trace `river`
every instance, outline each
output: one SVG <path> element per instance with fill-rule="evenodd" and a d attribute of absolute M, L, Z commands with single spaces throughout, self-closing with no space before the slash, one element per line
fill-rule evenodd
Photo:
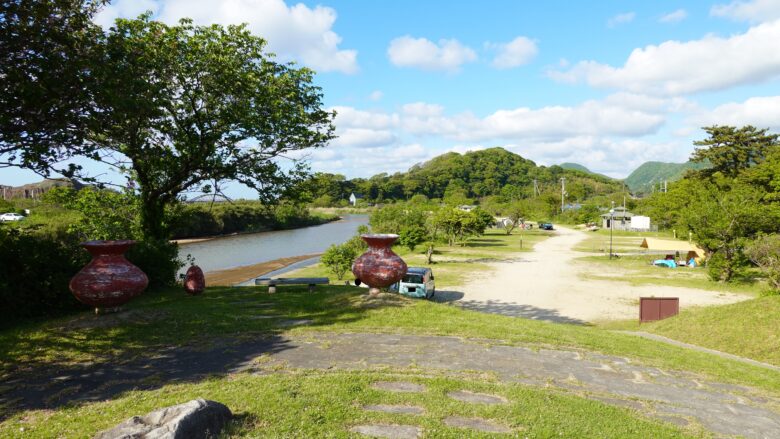
<path fill-rule="evenodd" d="M 341 220 L 320 225 L 296 229 L 237 235 L 192 243 L 180 244 L 179 254 L 183 259 L 188 254 L 195 258 L 195 263 L 207 272 L 257 264 L 277 259 L 324 252 L 330 245 L 342 243 L 354 235 L 360 225 L 368 224 L 368 215 L 344 215 Z"/>

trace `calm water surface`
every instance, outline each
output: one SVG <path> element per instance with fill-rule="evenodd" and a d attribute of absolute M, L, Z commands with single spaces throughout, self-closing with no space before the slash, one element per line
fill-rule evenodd
<path fill-rule="evenodd" d="M 368 215 L 345 215 L 342 220 L 321 225 L 291 230 L 277 231 L 240 235 L 206 241 L 180 245 L 179 252 L 182 258 L 189 254 L 195 258 L 195 262 L 206 272 L 255 264 L 286 257 L 290 257 L 322 252 L 332 244 L 340 244 L 353 236 L 360 225 L 368 224 Z"/>

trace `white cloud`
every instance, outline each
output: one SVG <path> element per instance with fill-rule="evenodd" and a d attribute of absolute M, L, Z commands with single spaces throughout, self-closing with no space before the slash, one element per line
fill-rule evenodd
<path fill-rule="evenodd" d="M 371 93 L 368 96 L 371 101 L 377 101 L 381 100 L 383 96 L 383 92 L 379 90 L 376 90 Z"/>
<path fill-rule="evenodd" d="M 756 0 L 744 1 L 737 0 L 727 4 L 721 4 L 713 6 L 710 11 L 710 15 L 724 17 L 739 21 L 760 22 L 771 21 L 780 18 L 780 2 L 776 0 Z"/>
<path fill-rule="evenodd" d="M 657 46 L 652 45 L 632 52 L 622 67 L 614 67 L 592 61 L 582 61 L 567 71 L 550 71 L 547 76 L 563 82 L 575 82 L 584 81 L 596 87 L 621 89 L 645 94 L 676 95 L 723 89 L 738 85 L 764 82 L 780 75 L 780 51 L 777 44 L 780 39 L 780 20 L 752 27 L 744 33 L 725 38 L 710 35 L 698 40 L 685 42 L 667 41 Z"/>
<path fill-rule="evenodd" d="M 622 24 L 626 24 L 632 22 L 637 14 L 633 12 L 624 13 L 618 14 L 610 18 L 607 22 L 608 27 L 614 27 Z"/>
<path fill-rule="evenodd" d="M 748 99 L 743 102 L 735 102 L 723 104 L 716 107 L 710 111 L 703 111 L 691 117 L 689 121 L 699 127 L 713 125 L 730 125 L 735 126 L 752 125 L 758 128 L 769 128 L 776 131 L 780 129 L 780 96 L 768 96 L 766 97 L 753 97 Z"/>
<path fill-rule="evenodd" d="M 389 114 L 379 111 L 369 111 L 359 110 L 352 107 L 340 106 L 328 108 L 328 111 L 335 110 L 337 114 L 334 123 L 337 128 L 357 128 L 386 129 L 392 127 L 397 126 L 399 122 L 398 116 L 394 114 Z"/>
<path fill-rule="evenodd" d="M 505 110 L 499 110 L 483 118 L 479 118 L 470 113 L 463 113 L 452 116 L 445 115 L 442 107 L 423 103 L 408 104 L 402 108 L 401 126 L 410 133 L 421 135 L 440 135 L 460 141 L 481 141 L 497 139 L 560 139 L 572 136 L 585 135 L 609 135 L 626 136 L 643 135 L 655 132 L 664 122 L 664 116 L 660 114 L 661 102 L 652 103 L 656 108 L 647 109 L 652 98 L 646 98 L 642 104 L 646 108 L 640 108 L 639 97 L 628 98 L 627 94 L 623 96 L 614 96 L 602 101 L 587 101 L 575 107 L 559 106 L 550 106 L 534 109 L 523 107 Z"/>
<path fill-rule="evenodd" d="M 516 67 L 529 63 L 538 53 L 538 49 L 536 43 L 532 40 L 526 37 L 520 36 L 507 43 L 487 43 L 485 47 L 498 51 L 492 62 L 493 66 L 500 69 L 504 69 Z"/>
<path fill-rule="evenodd" d="M 391 63 L 400 67 L 412 67 L 432 71 L 436 70 L 454 72 L 459 70 L 460 66 L 466 63 L 475 61 L 477 56 L 474 50 L 453 39 L 449 40 L 445 39 L 440 40 L 438 45 L 430 40 L 423 38 L 414 38 L 410 36 L 404 36 L 392 40 L 387 52 Z"/>
<path fill-rule="evenodd" d="M 363 128 L 349 128 L 345 129 L 337 129 L 336 135 L 338 136 L 335 140 L 331 141 L 331 145 L 337 147 L 368 148 L 389 145 L 395 143 L 398 138 L 391 131 L 385 130 L 379 130 Z"/>
<path fill-rule="evenodd" d="M 667 14 L 663 16 L 659 19 L 659 22 L 664 23 L 676 23 L 682 21 L 687 17 L 687 13 L 685 9 L 679 9 L 675 11 Z"/>
<path fill-rule="evenodd" d="M 311 8 L 301 3 L 289 6 L 282 0 L 142 0 L 119 0 L 107 6 L 96 18 L 96 22 L 104 25 L 119 17 L 134 17 L 148 8 L 156 13 L 155 18 L 170 24 L 178 22 L 181 18 L 190 17 L 198 24 L 237 24 L 246 23 L 251 31 L 267 40 L 269 50 L 277 54 L 283 61 L 296 60 L 319 71 L 337 71 L 345 73 L 354 73 L 358 71 L 357 51 L 340 49 L 341 37 L 332 30 L 337 17 L 336 11 L 328 7 L 318 6 Z"/>

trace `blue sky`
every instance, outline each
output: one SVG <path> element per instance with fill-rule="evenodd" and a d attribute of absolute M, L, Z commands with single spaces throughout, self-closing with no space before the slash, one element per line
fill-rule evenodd
<path fill-rule="evenodd" d="M 95 20 L 106 27 L 117 17 L 130 17 L 149 9 L 161 21 L 172 22 L 189 15 L 199 24 L 247 22 L 253 32 L 265 38 L 279 59 L 296 61 L 317 71 L 316 83 L 323 88 L 325 105 L 338 111 L 336 122 L 339 138 L 326 148 L 308 153 L 313 171 L 338 172 L 354 178 L 406 170 L 412 165 L 448 151 L 464 152 L 498 145 L 545 165 L 571 161 L 614 177 L 624 177 L 645 160 L 684 162 L 693 150 L 692 141 L 705 136 L 699 127 L 711 124 L 754 125 L 780 131 L 780 0 L 648 1 L 573 2 L 569 1 L 363 1 L 329 0 L 295 3 L 282 0 L 115 0 Z M 16 170 L 0 170 L 0 184 L 20 184 L 37 178 Z M 233 195 L 251 197 L 251 193 L 233 184 Z"/>

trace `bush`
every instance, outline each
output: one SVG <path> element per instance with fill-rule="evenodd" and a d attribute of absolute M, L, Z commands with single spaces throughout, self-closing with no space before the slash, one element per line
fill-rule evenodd
<path fill-rule="evenodd" d="M 178 271 L 184 264 L 178 256 L 178 245 L 165 241 L 160 242 L 140 241 L 130 249 L 126 255 L 127 259 L 138 267 L 146 274 L 149 279 L 149 289 L 171 286 L 175 284 L 178 280 L 176 276 Z"/>
<path fill-rule="evenodd" d="M 327 267 L 339 280 L 343 279 L 346 272 L 350 270 L 353 262 L 357 256 L 354 246 L 347 243 L 339 245 L 331 245 L 323 254 L 321 258 L 321 263 Z"/>
<path fill-rule="evenodd" d="M 86 308 L 70 292 L 68 286 L 70 280 L 90 259 L 87 252 L 80 248 L 75 240 L 69 241 L 58 240 L 15 229 L 5 230 L 0 228 L 0 320 L 0 327 L 7 326 L 20 320 L 38 317 L 50 317 Z"/>

